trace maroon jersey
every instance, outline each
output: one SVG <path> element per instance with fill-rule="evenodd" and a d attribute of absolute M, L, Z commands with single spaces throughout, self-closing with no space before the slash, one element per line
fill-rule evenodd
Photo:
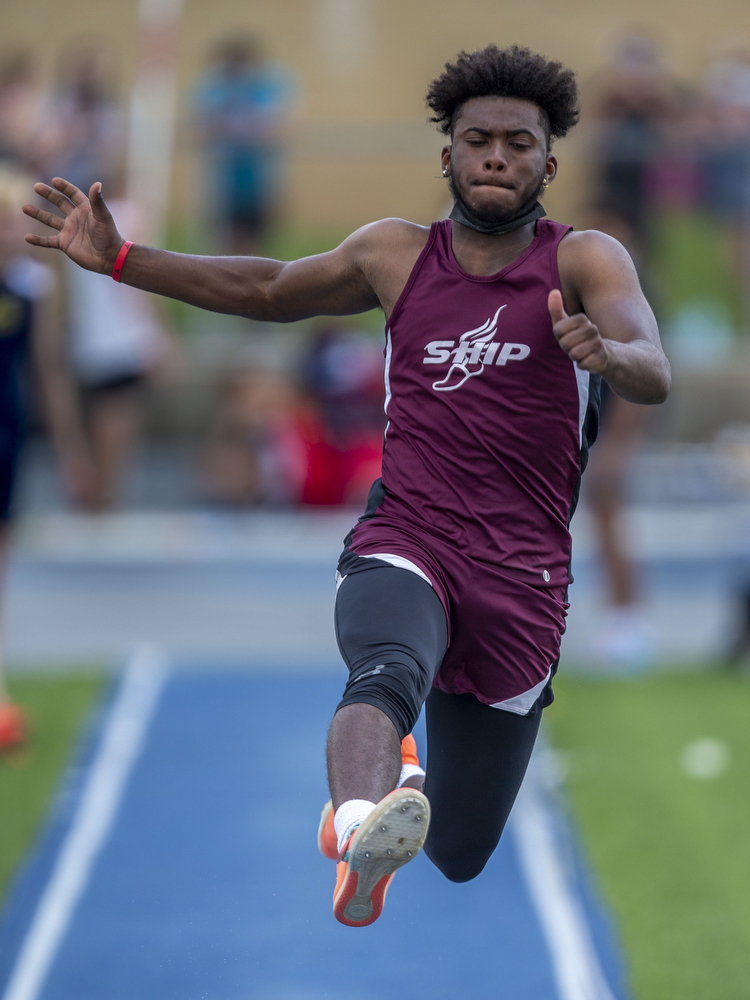
<path fill-rule="evenodd" d="M 556 257 L 559 242 L 571 227 L 540 219 L 533 242 L 517 260 L 491 277 L 467 274 L 458 265 L 451 247 L 451 221 L 434 223 L 427 242 L 394 309 L 386 333 L 386 428 L 382 478 L 384 495 L 374 518 L 365 518 L 354 530 L 350 548 L 361 555 L 384 550 L 389 524 L 398 530 L 395 545 L 405 529 L 421 539 L 424 533 L 461 550 L 467 557 L 498 566 L 535 587 L 567 584 L 571 542 L 568 529 L 589 437 L 596 431 L 595 399 L 599 380 L 578 369 L 557 343 L 547 305 L 548 291 L 561 288 Z"/>

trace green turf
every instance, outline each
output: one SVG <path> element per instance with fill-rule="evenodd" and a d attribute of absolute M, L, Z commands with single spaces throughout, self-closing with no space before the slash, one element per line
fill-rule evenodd
<path fill-rule="evenodd" d="M 0 899 L 6 890 L 9 879 L 29 847 L 49 807 L 50 799 L 63 768 L 69 759 L 82 723 L 101 689 L 103 681 L 102 674 L 91 673 L 16 676 L 10 679 L 9 687 L 11 696 L 27 710 L 30 726 L 30 738 L 27 745 L 0 756 Z"/>
<path fill-rule="evenodd" d="M 565 678 L 558 683 L 555 707 L 547 713 L 550 734 L 568 772 L 567 784 L 574 812 L 604 895 L 616 911 L 636 1000 L 746 1000 L 750 995 L 750 680 L 708 672 L 703 674 L 664 674 L 637 679 L 586 680 Z M 724 773 L 708 781 L 687 777 L 680 765 L 680 753 L 689 741 L 706 737 L 722 740 L 731 749 L 731 763 Z"/>

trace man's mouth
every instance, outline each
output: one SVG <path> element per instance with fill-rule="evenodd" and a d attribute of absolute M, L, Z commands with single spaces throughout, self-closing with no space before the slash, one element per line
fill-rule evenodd
<path fill-rule="evenodd" d="M 503 189 L 508 190 L 514 190 L 515 186 L 513 185 L 494 182 L 482 181 L 477 181 L 472 183 L 472 186 L 477 187 L 490 187 Z"/>

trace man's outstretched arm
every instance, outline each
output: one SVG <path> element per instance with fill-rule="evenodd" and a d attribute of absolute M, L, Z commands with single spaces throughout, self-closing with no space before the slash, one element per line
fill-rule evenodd
<path fill-rule="evenodd" d="M 132 247 L 126 259 L 121 280 L 125 283 L 213 311 L 240 315 L 259 320 L 287 322 L 316 315 L 344 315 L 366 311 L 380 304 L 365 274 L 372 233 L 378 222 L 353 234 L 339 247 L 330 252 L 290 262 L 250 257 L 210 257 L 179 254 L 138 245 Z M 29 204 L 23 206 L 25 214 L 47 225 L 54 233 L 46 236 L 26 235 L 28 243 L 64 251 L 77 265 L 110 276 L 123 242 L 102 196 L 100 182 L 91 186 L 88 199 L 77 187 L 61 178 L 54 178 L 51 186 L 39 182 L 33 189 L 62 212 L 62 217 Z"/>
<path fill-rule="evenodd" d="M 671 372 L 669 362 L 661 346 L 656 319 L 641 289 L 633 263 L 626 251 L 617 241 L 601 233 L 590 231 L 571 234 L 562 241 L 558 257 L 563 287 L 576 298 L 582 312 L 567 315 L 559 290 L 550 291 L 549 308 L 553 323 L 553 331 L 561 347 L 581 369 L 601 375 L 618 395 L 627 400 L 638 403 L 662 403 L 671 389 Z"/>

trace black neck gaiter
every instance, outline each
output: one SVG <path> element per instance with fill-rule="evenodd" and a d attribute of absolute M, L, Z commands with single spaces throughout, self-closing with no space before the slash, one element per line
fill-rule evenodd
<path fill-rule="evenodd" d="M 465 206 L 456 200 L 449 216 L 450 220 L 457 222 L 471 229 L 484 234 L 498 235 L 510 232 L 546 216 L 546 212 L 540 203 L 536 199 L 530 206 L 524 205 L 517 215 L 501 224 L 486 223 L 469 214 Z"/>

